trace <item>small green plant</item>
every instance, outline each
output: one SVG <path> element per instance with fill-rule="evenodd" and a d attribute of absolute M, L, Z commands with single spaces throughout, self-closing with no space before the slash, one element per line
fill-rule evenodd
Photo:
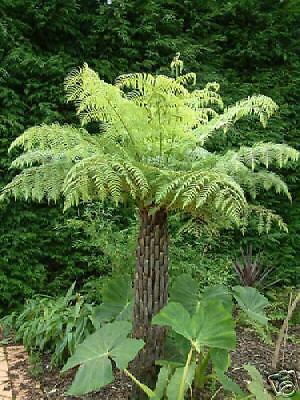
<path fill-rule="evenodd" d="M 28 301 L 25 306 L 23 311 L 16 319 L 14 325 L 17 340 L 22 340 L 23 344 L 31 353 L 48 351 L 52 354 L 51 359 L 52 365 L 62 365 L 65 361 L 74 351 L 77 345 L 88 335 L 98 328 L 99 324 L 94 316 L 94 305 L 86 303 L 84 298 L 74 292 L 75 282 L 64 297 L 57 298 L 45 297 L 37 297 Z"/>
<path fill-rule="evenodd" d="M 0 340 L 7 343 L 11 340 L 10 334 L 14 331 L 16 340 L 21 340 L 32 358 L 41 353 L 49 352 L 51 356 L 51 363 L 55 366 L 62 366 L 69 356 L 73 354 L 76 346 L 97 329 L 104 324 L 116 320 L 131 321 L 132 309 L 133 291 L 130 276 L 112 278 L 99 288 L 98 299 L 102 299 L 101 305 L 95 305 L 86 301 L 86 297 L 74 292 L 75 282 L 64 296 L 57 298 L 37 296 L 27 301 L 22 312 L 18 314 L 15 312 L 1 319 L 0 324 L 2 336 Z"/>
<path fill-rule="evenodd" d="M 15 323 L 17 316 L 17 312 L 12 312 L 14 313 L 9 314 L 4 317 L 3 316 L 0 320 L 0 344 L 7 344 L 11 342 L 13 340 L 12 335 L 14 329 Z"/>

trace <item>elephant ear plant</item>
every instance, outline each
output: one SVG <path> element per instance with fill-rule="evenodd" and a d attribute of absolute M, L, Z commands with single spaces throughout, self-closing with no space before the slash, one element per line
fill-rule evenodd
<path fill-rule="evenodd" d="M 167 360 L 158 360 L 157 364 L 171 368 L 179 368 L 184 366 L 189 356 L 189 352 L 193 352 L 195 365 L 194 374 L 192 381 L 194 390 L 201 391 L 207 382 L 216 380 L 222 385 L 223 389 L 235 393 L 238 397 L 243 395 L 242 389 L 225 374 L 230 365 L 230 356 L 229 351 L 235 348 L 235 323 L 232 315 L 234 307 L 246 314 L 249 320 L 254 322 L 254 327 L 258 325 L 266 326 L 268 321 L 265 311 L 269 301 L 254 288 L 237 286 L 231 290 L 221 285 L 206 288 L 201 294 L 197 284 L 189 275 L 183 274 L 176 279 L 170 291 L 170 302 L 158 315 L 153 318 L 153 323 L 164 324 L 172 328 L 171 334 L 167 339 L 166 353 Z M 198 325 L 198 337 L 187 335 L 186 327 Z M 210 361 L 212 365 L 212 372 L 208 367 Z"/>
<path fill-rule="evenodd" d="M 251 214 L 259 217 L 259 230 L 269 230 L 274 221 L 280 228 L 287 229 L 279 216 L 259 205 L 258 194 L 263 190 L 272 190 L 290 197 L 287 186 L 277 174 L 269 171 L 271 167 L 281 168 L 298 158 L 298 152 L 285 144 L 256 143 L 251 147 L 231 148 L 221 153 L 207 151 L 206 146 L 207 140 L 221 131 L 227 132 L 233 124 L 242 118 L 252 116 L 257 117 L 264 127 L 278 107 L 271 98 L 263 95 L 255 95 L 224 108 L 217 83 L 207 83 L 204 88 L 195 88 L 196 76 L 193 72 L 182 76 L 182 64 L 178 54 L 172 63 L 174 77 L 141 73 L 121 75 L 113 85 L 106 82 L 86 64 L 70 73 L 65 82 L 67 100 L 74 105 L 82 127 L 54 123 L 50 125 L 43 124 L 28 129 L 11 144 L 10 151 L 20 148 L 24 151 L 12 162 L 12 168 L 22 171 L 2 189 L 0 199 L 11 197 L 17 199 L 56 202 L 62 197 L 65 209 L 89 202 L 110 200 L 117 206 L 130 200 L 139 209 L 140 227 L 137 248 L 133 318 L 133 332 L 135 337 L 145 341 L 146 345 L 136 362 L 138 371 L 148 377 L 155 374 L 154 361 L 162 354 L 165 331 L 160 325 L 151 326 L 152 317 L 164 307 L 168 298 L 168 237 L 167 226 L 168 216 L 172 212 L 193 214 L 208 222 L 213 218 L 244 229 Z M 99 127 L 98 132 L 90 134 L 88 130 L 91 121 Z"/>
<path fill-rule="evenodd" d="M 130 323 L 125 321 L 118 321 L 105 325 L 79 345 L 75 353 L 69 360 L 62 371 L 65 371 L 78 365 L 80 366 L 74 381 L 69 391 L 70 395 L 81 395 L 100 388 L 112 381 L 112 362 L 128 376 L 151 399 L 183 400 L 187 391 L 203 389 L 204 384 L 209 380 L 216 380 L 221 384 L 224 390 L 234 394 L 238 398 L 248 397 L 240 387 L 226 375 L 230 362 L 229 352 L 235 349 L 236 343 L 235 322 L 232 315 L 234 298 L 241 309 L 248 314 L 250 318 L 263 324 L 268 323 L 264 310 L 267 304 L 267 300 L 253 288 L 235 287 L 232 294 L 224 287 L 220 286 L 208 288 L 200 295 L 196 282 L 186 274 L 176 280 L 171 291 L 171 300 L 152 320 L 153 325 L 170 328 L 170 338 L 173 342 L 172 358 L 165 360 L 156 360 L 157 364 L 161 366 L 155 387 L 151 388 L 142 382 L 127 369 L 128 364 L 143 346 L 145 342 L 127 337 L 130 332 Z M 208 360 L 212 360 L 213 372 L 207 374 Z M 253 367 L 247 368 L 253 376 Z M 265 389 L 259 385 L 260 391 Z M 256 383 L 253 388 L 258 390 Z"/>

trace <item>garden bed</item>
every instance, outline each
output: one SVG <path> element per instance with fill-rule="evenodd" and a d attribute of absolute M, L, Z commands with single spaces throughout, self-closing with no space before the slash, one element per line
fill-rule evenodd
<path fill-rule="evenodd" d="M 44 399 L 51 400 L 62 399 L 66 398 L 65 394 L 74 376 L 73 372 L 62 375 L 56 370 L 50 370 L 49 361 L 46 357 L 42 360 L 42 366 L 43 373 L 37 378 L 32 377 L 30 371 L 32 367 L 29 366 L 28 358 L 26 354 L 20 346 L 7 346 L 6 350 L 8 359 L 9 369 L 9 376 L 12 382 L 13 394 L 17 400 L 39 400 Z M 238 341 L 237 350 L 232 353 L 232 366 L 230 374 L 235 380 L 243 386 L 245 386 L 248 377 L 242 366 L 247 363 L 251 363 L 257 367 L 265 378 L 272 371 L 271 366 L 271 362 L 273 351 L 273 346 L 265 344 L 253 331 L 244 328 L 238 330 Z M 110 385 L 99 392 L 88 395 L 84 397 L 67 397 L 69 399 L 88 399 L 115 400 L 125 400 L 130 398 L 132 384 L 126 377 L 119 373 L 116 373 L 116 380 Z M 282 367 L 289 369 L 300 370 L 300 348 L 299 344 L 288 341 L 286 348 L 286 356 Z M 300 326 L 291 328 L 291 333 L 298 338 L 300 337 Z M 220 392 L 218 399 L 223 399 L 224 395 Z"/>

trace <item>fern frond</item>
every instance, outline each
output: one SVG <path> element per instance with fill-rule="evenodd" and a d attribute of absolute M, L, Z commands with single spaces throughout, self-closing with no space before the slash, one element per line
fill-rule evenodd
<path fill-rule="evenodd" d="M 176 78 L 176 82 L 181 84 L 182 85 L 188 85 L 190 84 L 195 85 L 196 83 L 196 74 L 191 72 L 180 76 Z"/>
<path fill-rule="evenodd" d="M 200 110 L 209 106 L 216 106 L 220 108 L 221 110 L 223 107 L 223 102 L 221 96 L 217 93 L 204 89 L 202 90 L 196 90 L 191 93 L 189 98 L 187 100 L 187 105 L 188 105 L 195 110 Z"/>
<path fill-rule="evenodd" d="M 266 96 L 262 95 L 255 95 L 236 103 L 234 106 L 229 107 L 225 109 L 223 113 L 212 119 L 205 125 L 198 128 L 195 133 L 199 136 L 199 142 L 204 143 L 216 130 L 222 129 L 226 132 L 233 124 L 242 118 L 253 115 L 257 115 L 262 125 L 265 127 L 269 118 L 275 113 L 278 108 L 277 104 L 270 98 Z"/>
<path fill-rule="evenodd" d="M 35 149 L 42 150 L 50 150 L 53 152 L 55 149 L 59 152 L 71 149 L 75 146 L 80 145 L 84 146 L 88 144 L 93 145 L 93 139 L 84 128 L 76 128 L 69 125 L 60 125 L 56 123 L 49 125 L 43 124 L 39 126 L 32 127 L 28 129 L 11 143 L 9 150 L 10 151 L 16 147 L 21 147 L 26 151 Z"/>
<path fill-rule="evenodd" d="M 132 73 L 130 74 L 124 74 L 117 77 L 115 83 L 116 86 L 122 89 L 130 89 L 138 91 L 138 93 L 144 94 L 145 89 L 150 88 L 154 85 L 155 79 L 155 78 L 152 74 L 142 73 Z"/>
<path fill-rule="evenodd" d="M 218 158 L 218 160 L 213 168 L 229 175 L 233 177 L 243 188 L 247 192 L 255 199 L 260 192 L 267 191 L 274 189 L 276 193 L 286 195 L 291 202 L 291 196 L 287 186 L 280 176 L 270 171 L 265 170 L 255 171 L 247 166 L 248 163 L 244 163 L 238 152 L 229 151 L 223 156 Z"/>
<path fill-rule="evenodd" d="M 251 147 L 247 147 L 243 146 L 237 153 L 241 162 L 248 166 L 253 170 L 258 166 L 262 164 L 267 168 L 270 166 L 274 165 L 280 168 L 286 166 L 289 161 L 297 161 L 299 158 L 299 152 L 293 148 L 285 144 L 261 143 L 257 143 Z"/>
<path fill-rule="evenodd" d="M 181 76 L 182 62 L 178 52 L 172 63 L 176 79 L 162 75 L 140 74 L 129 74 L 120 76 L 114 85 L 106 83 L 86 64 L 70 73 L 65 81 L 67 100 L 73 102 L 82 125 L 93 122 L 100 126 L 98 134 L 90 134 L 83 128 L 78 129 L 67 125 L 43 125 L 28 129 L 12 143 L 10 150 L 18 146 L 25 150 L 12 164 L 12 168 L 25 169 L 1 191 L 2 198 L 8 195 L 18 198 L 39 200 L 49 199 L 57 200 L 61 193 L 65 198 L 65 208 L 85 202 L 110 198 L 117 204 L 131 198 L 140 207 L 157 206 L 216 219 L 239 225 L 246 220 L 250 210 L 244 194 L 255 198 L 262 190 L 272 190 L 290 197 L 287 186 L 278 175 L 260 169 L 269 166 L 283 167 L 298 159 L 298 152 L 286 145 L 274 145 L 270 143 L 258 143 L 251 148 L 243 147 L 238 151 L 230 151 L 222 155 L 210 152 L 199 145 L 221 128 L 225 130 L 243 117 L 256 115 L 264 126 L 278 106 L 268 97 L 259 95 L 241 101 L 223 111 L 223 102 L 219 92 L 219 84 L 210 82 L 201 90 L 188 91 L 188 84 L 194 84 L 196 76 L 192 73 Z M 284 228 L 284 223 L 268 210 L 255 208 L 256 213 L 268 228 L 272 220 Z"/>
<path fill-rule="evenodd" d="M 44 199 L 56 202 L 61 195 L 63 188 L 63 183 L 66 175 L 71 166 L 69 161 L 61 160 L 55 160 L 55 162 L 44 164 L 40 166 L 28 168 L 23 171 L 2 189 L 0 193 L 0 201 L 10 196 L 16 199 L 21 199 L 26 200 L 31 199 L 40 203 Z"/>
<path fill-rule="evenodd" d="M 28 151 L 22 154 L 14 160 L 12 162 L 10 168 L 22 169 L 25 168 L 30 167 L 36 164 L 43 164 L 48 163 L 52 161 L 54 157 L 53 152 L 50 150 L 36 150 L 32 151 Z M 57 157 L 58 160 L 61 157 Z"/>
<path fill-rule="evenodd" d="M 277 174 L 267 171 L 262 171 L 256 172 L 248 171 L 248 173 L 236 178 L 240 183 L 244 190 L 248 192 L 254 200 L 258 194 L 264 191 L 269 191 L 273 188 L 277 194 L 284 194 L 291 202 L 292 200 L 291 195 L 286 184 Z"/>
<path fill-rule="evenodd" d="M 98 74 L 89 68 L 85 63 L 83 67 L 72 72 L 65 80 L 65 87 L 67 95 L 67 100 L 74 102 L 80 119 L 83 125 L 91 121 L 104 123 L 112 126 L 119 136 L 127 137 L 132 146 L 136 145 L 133 132 L 132 120 L 132 116 L 140 120 L 145 119 L 146 113 L 132 101 L 130 101 L 124 96 L 119 87 L 108 84 L 99 78 Z"/>
<path fill-rule="evenodd" d="M 176 178 L 170 182 L 162 186 L 156 195 L 156 202 L 159 204 L 166 204 L 166 208 L 171 208 L 182 209 L 187 211 L 191 211 L 206 207 L 213 207 L 223 212 L 236 223 L 240 220 L 246 205 L 246 200 L 242 188 L 229 176 L 219 172 L 207 171 L 196 171 L 191 173 L 178 173 Z"/>
<path fill-rule="evenodd" d="M 271 210 L 259 205 L 254 205 L 250 204 L 247 213 L 249 218 L 250 215 L 255 215 L 258 219 L 258 224 L 256 225 L 259 233 L 265 233 L 263 232 L 269 233 L 271 229 L 274 224 L 278 226 L 280 230 L 282 230 L 286 232 L 288 232 L 288 228 L 286 224 L 280 216 Z"/>
<path fill-rule="evenodd" d="M 150 74 L 133 73 L 119 76 L 116 80 L 116 86 L 122 89 L 131 89 L 137 91 L 145 97 L 150 96 L 153 92 L 161 91 L 159 92 L 166 93 L 176 95 L 187 95 L 188 93 L 187 89 L 178 81 L 172 78 L 162 75 L 154 76 Z"/>
<path fill-rule="evenodd" d="M 96 199 L 105 200 L 108 196 L 117 204 L 124 201 L 128 195 L 135 199 L 142 200 L 147 194 L 149 190 L 149 185 L 147 179 L 140 168 L 128 160 L 120 160 L 103 155 L 97 155 L 76 163 L 70 170 L 66 177 L 64 184 L 65 209 L 73 205 L 78 205 L 80 201 L 86 202 L 92 199 Z"/>

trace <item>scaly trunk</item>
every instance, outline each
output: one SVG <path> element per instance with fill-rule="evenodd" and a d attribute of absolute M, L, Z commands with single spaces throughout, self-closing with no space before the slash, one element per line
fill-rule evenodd
<path fill-rule="evenodd" d="M 150 216 L 147 208 L 140 210 L 140 230 L 137 247 L 137 259 L 135 281 L 134 325 L 133 328 L 133 333 L 136 338 L 140 338 L 144 340 L 146 344 L 144 348 L 139 354 L 135 362 L 135 372 L 140 380 L 144 383 L 151 384 L 156 375 L 155 360 L 162 357 L 164 344 L 165 332 L 164 328 L 156 326 L 151 326 L 152 317 L 167 303 L 168 295 L 168 244 L 167 221 L 167 212 L 164 210 L 160 210 Z M 141 394 L 140 396 L 135 398 L 142 398 Z"/>

